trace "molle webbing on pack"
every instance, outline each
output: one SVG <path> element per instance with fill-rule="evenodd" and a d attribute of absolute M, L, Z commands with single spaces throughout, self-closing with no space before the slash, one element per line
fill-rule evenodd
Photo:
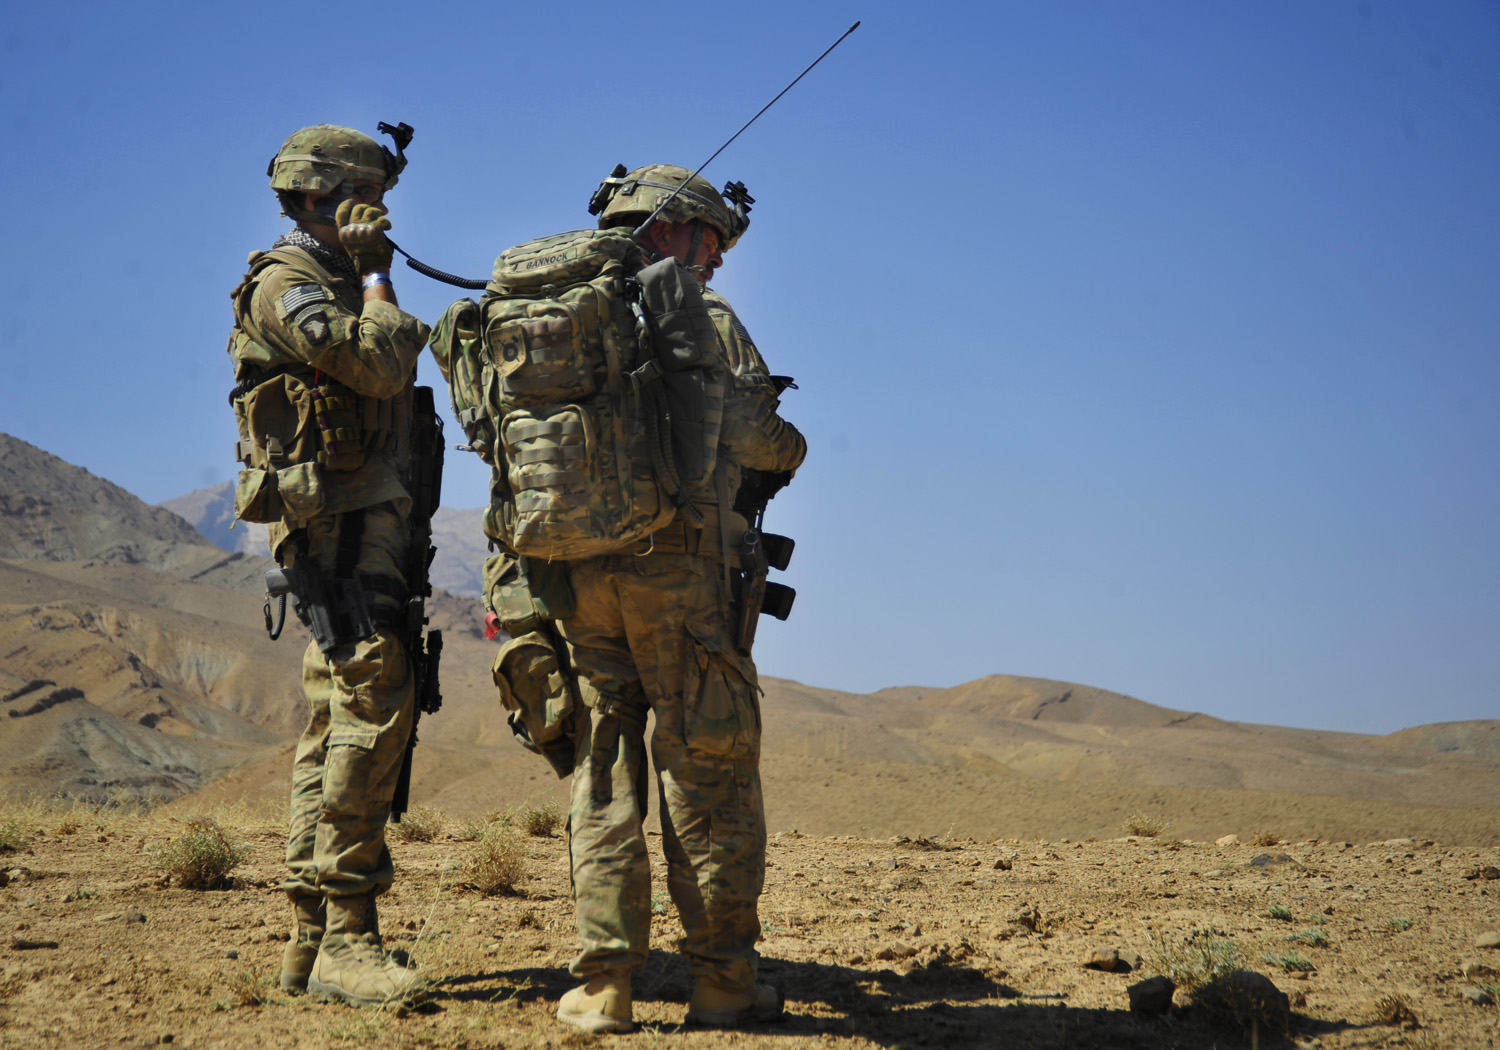
<path fill-rule="evenodd" d="M 457 348 L 473 356 L 465 362 L 450 353 L 448 373 L 467 434 L 484 440 L 493 427 L 497 506 L 487 520 L 494 537 L 518 553 L 545 558 L 582 558 L 617 550 L 669 520 L 674 510 L 660 492 L 652 468 L 641 412 L 628 375 L 646 355 L 627 296 L 627 281 L 646 262 L 638 246 L 622 231 L 575 231 L 517 246 L 500 255 L 478 316 L 478 338 Z M 455 332 L 467 330 L 462 302 L 449 310 Z M 462 377 L 473 392 L 460 406 L 457 377 Z"/>
<path fill-rule="evenodd" d="M 722 419 L 723 386 L 711 379 L 717 339 L 694 279 L 671 259 L 650 266 L 626 231 L 608 229 L 569 232 L 518 246 L 500 255 L 482 303 L 456 301 L 434 329 L 433 348 L 452 390 L 454 408 L 473 449 L 496 468 L 495 505 L 486 520 L 489 533 L 513 551 L 534 557 L 571 559 L 608 554 L 649 535 L 679 512 L 697 526 L 704 520 L 688 498 L 688 487 L 711 472 Z"/>

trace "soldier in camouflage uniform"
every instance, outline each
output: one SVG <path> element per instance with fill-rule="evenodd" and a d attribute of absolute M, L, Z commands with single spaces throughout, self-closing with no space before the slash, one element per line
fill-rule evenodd
<path fill-rule="evenodd" d="M 705 520 L 700 529 L 678 518 L 629 552 L 568 563 L 577 611 L 559 622 L 584 705 L 577 713 L 569 832 L 580 951 L 570 970 L 587 981 L 561 998 L 559 1020 L 592 1031 L 624 1031 L 633 1024 L 629 973 L 647 959 L 651 915 L 649 867 L 644 829 L 646 761 L 644 730 L 648 709 L 656 714 L 650 752 L 657 769 L 668 888 L 685 929 L 683 944 L 695 981 L 687 1022 L 726 1027 L 781 1015 L 781 994 L 757 981 L 758 900 L 764 880 L 766 836 L 759 772 L 761 721 L 756 667 L 736 649 L 727 556 L 749 525 L 731 509 L 743 468 L 791 473 L 803 462 L 807 443 L 777 412 L 778 394 L 757 349 L 723 297 L 704 291 L 722 350 L 721 379 L 726 389 L 717 468 L 690 493 Z M 652 260 L 673 255 L 705 283 L 748 222 L 702 177 L 692 179 L 643 235 L 642 246 Z M 600 227 L 637 226 L 691 173 L 671 165 L 654 165 L 613 180 L 618 188 L 599 218 Z"/>
<path fill-rule="evenodd" d="M 297 225 L 268 251 L 250 255 L 250 271 L 233 294 L 235 324 L 229 344 L 237 383 L 232 398 L 241 425 L 236 454 L 244 465 L 235 499 L 237 515 L 268 523 L 272 550 L 281 566 L 319 574 L 333 593 L 356 596 L 345 614 L 365 623 L 322 648 L 316 636 L 303 657 L 303 680 L 311 717 L 295 751 L 285 889 L 293 907 L 294 929 L 282 962 L 281 986 L 364 1005 L 412 996 L 421 984 L 413 971 L 396 963 L 382 949 L 375 904 L 394 876 L 383 834 L 413 717 L 413 677 L 405 649 L 393 627 L 405 617 L 409 497 L 404 485 L 415 365 L 429 328 L 398 308 L 389 273 L 392 256 L 382 198 L 406 161 L 353 129 L 319 124 L 292 134 L 267 169 L 284 211 Z"/>

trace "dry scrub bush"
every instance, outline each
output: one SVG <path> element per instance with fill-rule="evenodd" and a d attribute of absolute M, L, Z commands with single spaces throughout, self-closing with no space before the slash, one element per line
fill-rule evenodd
<path fill-rule="evenodd" d="M 489 896 L 515 892 L 525 875 L 525 851 L 516 833 L 509 826 L 492 824 L 484 830 L 464 857 L 459 870 L 465 882 L 483 894 Z"/>
<path fill-rule="evenodd" d="M 269 1000 L 271 982 L 269 978 L 262 978 L 251 972 L 243 971 L 230 981 L 231 990 L 230 1003 L 242 1007 L 257 1007 L 266 1004 Z"/>
<path fill-rule="evenodd" d="M 1195 928 L 1181 944 L 1171 945 L 1159 938 L 1145 963 L 1152 972 L 1169 977 L 1178 988 L 1190 993 L 1203 986 L 1241 969 L 1244 961 L 1244 954 L 1241 948 L 1220 931 Z"/>
<path fill-rule="evenodd" d="M 212 818 L 200 818 L 189 823 L 186 831 L 168 841 L 163 847 L 147 847 L 158 867 L 182 889 L 215 889 L 227 886 L 230 872 L 249 857 L 251 851 L 248 846 L 235 842 Z"/>
<path fill-rule="evenodd" d="M 1287 972 L 1300 972 L 1309 973 L 1316 972 L 1316 966 L 1312 961 L 1301 956 L 1294 950 L 1289 950 L 1283 954 L 1279 955 L 1272 953 L 1262 955 L 1262 962 L 1277 966 Z"/>
<path fill-rule="evenodd" d="M 1124 827 L 1128 835 L 1153 838 L 1158 836 L 1170 827 L 1169 822 L 1157 815 L 1140 812 L 1134 812 L 1126 819 Z"/>
<path fill-rule="evenodd" d="M 1266 830 L 1260 830 L 1255 832 L 1250 841 L 1250 844 L 1257 847 L 1266 847 L 1275 846 L 1281 844 L 1282 838 L 1276 833 Z"/>
<path fill-rule="evenodd" d="M 550 837 L 562 824 L 562 818 L 557 808 L 551 805 L 538 807 L 530 807 L 520 811 L 519 824 L 528 835 L 535 837 Z"/>
<path fill-rule="evenodd" d="M 1411 928 L 1412 922 L 1409 918 L 1398 916 L 1391 916 L 1386 919 L 1386 926 L 1389 931 L 1394 932 L 1403 932 Z"/>
<path fill-rule="evenodd" d="M 442 813 L 432 807 L 424 806 L 414 806 L 402 815 L 399 822 L 391 826 L 391 831 L 398 840 L 409 842 L 429 842 L 441 835 L 446 824 L 446 819 Z"/>
<path fill-rule="evenodd" d="M 20 852 L 26 845 L 26 830 L 20 821 L 14 818 L 8 818 L 0 822 L 0 853 L 9 852 Z"/>
<path fill-rule="evenodd" d="M 1390 994 L 1377 999 L 1374 1006 L 1374 1013 L 1376 1024 L 1397 1025 L 1412 1028 L 1420 1027 L 1420 1021 L 1406 998 L 1398 994 Z"/>
<path fill-rule="evenodd" d="M 1265 917 L 1275 920 L 1289 922 L 1293 921 L 1294 917 L 1293 912 L 1285 906 L 1280 904 L 1273 904 L 1268 909 Z"/>
<path fill-rule="evenodd" d="M 1327 947 L 1329 940 L 1327 932 L 1321 928 L 1309 927 L 1288 936 L 1287 940 L 1296 943 L 1301 943 L 1316 947 Z"/>
<path fill-rule="evenodd" d="M 140 810 L 136 807 L 112 802 L 98 803 L 62 797 L 22 798 L 12 796 L 0 798 L 0 809 L 5 815 L 0 821 L 0 829 L 9 829 L 12 836 L 19 836 L 22 842 L 31 833 L 71 835 L 88 826 L 102 833 L 118 831 L 123 820 L 135 817 Z"/>

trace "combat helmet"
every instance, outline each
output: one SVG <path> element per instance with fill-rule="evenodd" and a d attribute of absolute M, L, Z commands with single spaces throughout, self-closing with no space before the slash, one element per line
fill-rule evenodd
<path fill-rule="evenodd" d="M 397 147 L 395 154 L 372 138 L 352 128 L 325 124 L 305 127 L 290 135 L 268 164 L 267 173 L 287 212 L 293 218 L 323 219 L 315 213 L 293 214 L 294 204 L 288 201 L 287 193 L 311 193 L 330 198 L 333 203 L 351 195 L 356 184 L 370 184 L 388 190 L 397 184 L 399 173 L 407 166 L 403 147 L 411 141 L 412 129 L 404 123 L 394 126 L 381 122 L 379 131 L 393 135 Z"/>
<path fill-rule="evenodd" d="M 754 202 L 741 183 L 727 183 L 723 192 L 716 190 L 707 179 L 675 165 L 657 164 L 639 168 L 627 174 L 624 165 L 619 165 L 602 181 L 590 200 L 589 212 L 598 216 L 599 228 L 640 224 L 664 202 L 668 202 L 656 217 L 663 221 L 681 223 L 699 220 L 715 228 L 720 234 L 720 251 L 728 251 L 748 228 L 750 205 Z"/>

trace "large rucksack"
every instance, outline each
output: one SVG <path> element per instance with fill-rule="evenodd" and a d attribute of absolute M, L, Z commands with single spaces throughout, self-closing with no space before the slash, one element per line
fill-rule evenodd
<path fill-rule="evenodd" d="M 548 559 L 577 559 L 615 552 L 667 524 L 677 512 L 700 524 L 686 491 L 713 471 L 724 388 L 715 376 L 717 339 L 695 279 L 671 258 L 651 265 L 625 229 L 573 231 L 519 245 L 501 254 L 481 302 L 455 301 L 435 327 L 431 341 L 470 447 L 496 469 L 485 531 L 515 554 Z"/>

